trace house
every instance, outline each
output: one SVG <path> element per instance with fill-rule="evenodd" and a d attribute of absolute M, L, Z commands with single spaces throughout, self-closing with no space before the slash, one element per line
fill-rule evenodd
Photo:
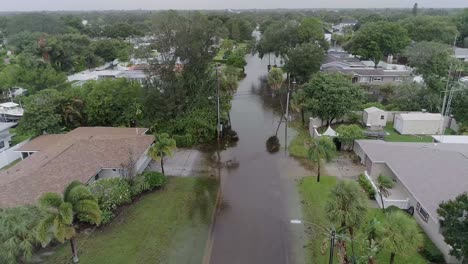
<path fill-rule="evenodd" d="M 395 115 L 394 125 L 394 129 L 398 132 L 403 135 L 407 134 L 420 135 L 424 135 L 441 134 L 442 126 L 444 119 L 442 115 L 437 113 L 414 112 L 412 113 L 403 113 Z"/>
<path fill-rule="evenodd" d="M 16 123 L 8 122 L 0 122 L 0 152 L 1 152 L 10 148 L 11 142 L 12 134 L 10 134 L 9 129 L 16 125 Z"/>
<path fill-rule="evenodd" d="M 389 83 L 396 84 L 403 82 L 403 81 L 412 79 L 412 68 L 402 65 L 379 62 L 376 69 L 374 63 L 369 61 L 362 61 L 355 57 L 345 52 L 339 51 L 329 51 L 325 61 L 321 66 L 321 71 L 326 72 L 339 72 L 351 76 L 353 83 L 376 86 Z"/>
<path fill-rule="evenodd" d="M 350 18 L 351 19 L 343 19 L 340 23 L 333 26 L 333 30 L 336 31 L 343 31 L 344 28 L 349 27 L 354 27 L 358 22 L 358 20 Z"/>
<path fill-rule="evenodd" d="M 370 107 L 363 110 L 363 122 L 366 126 L 367 127 L 378 127 L 382 128 L 386 126 L 387 122 L 387 113 L 383 110 L 376 107 Z"/>
<path fill-rule="evenodd" d="M 455 47 L 454 50 L 454 57 L 459 60 L 466 62 L 468 62 L 468 48 L 463 48 Z"/>
<path fill-rule="evenodd" d="M 35 204 L 38 198 L 45 192 L 61 192 L 71 181 L 79 181 L 88 184 L 100 179 L 114 177 L 123 177 L 140 173 L 145 169 L 150 161 L 147 152 L 154 141 L 154 136 L 144 135 L 146 128 L 81 127 L 80 127 L 66 134 L 48 135 L 41 135 L 15 150 L 22 155 L 23 160 L 6 170 L 0 171 L 0 208 L 31 204 Z"/>
<path fill-rule="evenodd" d="M 434 141 L 434 142 L 438 143 L 455 144 L 468 144 L 468 136 L 462 135 L 433 135 L 432 137 Z"/>
<path fill-rule="evenodd" d="M 354 150 L 366 168 L 365 175 L 371 182 L 377 193 L 379 192 L 376 186 L 378 175 L 385 175 L 391 177 L 396 184 L 390 191 L 390 195 L 383 198 L 385 207 L 393 205 L 403 209 L 413 209 L 413 216 L 422 228 L 444 255 L 447 263 L 460 263 L 449 254 L 450 248 L 445 242 L 440 232 L 441 228 L 437 211 L 440 203 L 453 199 L 458 195 L 468 191 L 468 147 L 464 144 L 405 143 L 387 142 L 379 140 L 356 140 Z M 376 200 L 381 208 L 382 203 L 378 194 Z"/>
<path fill-rule="evenodd" d="M 324 34 L 324 39 L 328 42 L 330 43 L 332 38 L 332 31 L 328 30 L 327 28 L 323 28 Z"/>

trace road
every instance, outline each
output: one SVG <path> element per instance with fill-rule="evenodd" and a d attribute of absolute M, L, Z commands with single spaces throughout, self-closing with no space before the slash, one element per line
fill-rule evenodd
<path fill-rule="evenodd" d="M 289 223 L 290 219 L 301 218 L 300 200 L 297 191 L 297 178 L 312 174 L 285 153 L 285 126 L 281 124 L 279 136 L 281 144 L 281 150 L 273 155 L 266 150 L 266 140 L 274 134 L 280 118 L 279 96 L 272 97 L 271 93 L 261 78 L 266 78 L 268 61 L 268 56 L 262 60 L 255 56 L 247 55 L 246 78 L 241 81 L 237 92 L 232 102 L 231 119 L 233 129 L 238 133 L 240 139 L 237 145 L 226 150 L 221 153 L 222 161 L 233 160 L 239 162 L 239 166 L 234 169 L 223 168 L 221 175 L 221 190 L 222 203 L 221 208 L 216 215 L 211 240 L 212 246 L 208 249 L 209 263 L 214 264 L 254 264 L 266 263 L 271 264 L 304 263 L 303 240 L 303 231 L 302 227 L 293 226 Z M 288 141 L 294 136 L 294 130 L 287 130 Z"/>

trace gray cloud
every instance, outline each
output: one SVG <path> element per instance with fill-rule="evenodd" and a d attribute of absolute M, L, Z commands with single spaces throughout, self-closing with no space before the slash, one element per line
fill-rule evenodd
<path fill-rule="evenodd" d="M 233 1 L 211 0 L 188 1 L 186 0 L 18 0 L 14 1 L 6 0 L 0 0 L 0 11 L 27 11 L 50 10 L 113 10 L 128 9 L 132 10 L 137 9 L 234 9 L 259 8 L 259 9 L 282 8 L 377 8 L 388 7 L 393 8 L 402 7 L 411 8 L 415 2 L 418 2 L 419 6 L 423 8 L 439 8 L 468 7 L 468 2 L 464 0 L 422 0 L 418 1 L 412 0 L 315 0 L 241 0 Z"/>

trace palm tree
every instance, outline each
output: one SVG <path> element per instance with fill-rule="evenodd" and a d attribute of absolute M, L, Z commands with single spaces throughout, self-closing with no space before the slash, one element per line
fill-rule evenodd
<path fill-rule="evenodd" d="M 164 157 L 169 156 L 171 156 L 176 148 L 176 142 L 174 139 L 170 138 L 168 134 L 166 133 L 162 133 L 155 136 L 155 141 L 154 145 L 150 148 L 148 154 L 152 159 L 156 160 L 160 160 L 162 173 L 165 175 L 164 168 Z"/>
<path fill-rule="evenodd" d="M 274 91 L 278 91 L 281 88 L 284 81 L 283 72 L 280 68 L 272 68 L 268 75 L 268 84 Z"/>
<path fill-rule="evenodd" d="M 291 106 L 292 110 L 296 112 L 301 114 L 301 117 L 302 125 L 305 126 L 305 115 L 304 111 L 305 105 L 306 96 L 304 90 L 300 89 L 302 90 L 299 90 L 292 95 Z"/>
<path fill-rule="evenodd" d="M 76 232 L 74 224 L 78 221 L 88 222 L 99 225 L 101 221 L 101 211 L 95 198 L 86 186 L 79 182 L 75 181 L 68 185 L 64 191 L 63 195 L 56 193 L 46 193 L 39 198 L 39 207 L 44 211 L 44 215 L 39 224 L 37 232 L 38 238 L 44 247 L 54 239 L 62 243 L 70 239 L 70 243 L 74 262 L 79 262 L 78 254 L 74 238 Z"/>
<path fill-rule="evenodd" d="M 331 192 L 325 207 L 327 216 L 330 221 L 338 225 L 342 228 L 347 230 L 350 236 L 352 249 L 353 259 L 355 259 L 354 240 L 355 231 L 360 227 L 364 220 L 367 212 L 366 201 L 365 195 L 360 190 L 360 186 L 355 182 L 350 181 L 348 182 L 341 182 L 337 184 Z"/>
<path fill-rule="evenodd" d="M 393 188 L 394 184 L 393 180 L 389 177 L 384 175 L 379 175 L 378 180 L 378 185 L 379 193 L 381 200 L 382 206 L 382 210 L 385 211 L 385 207 L 384 203 L 383 196 L 388 197 L 390 194 L 390 189 Z"/>
<path fill-rule="evenodd" d="M 396 254 L 407 252 L 412 248 L 419 247 L 423 241 L 423 237 L 421 233 L 415 220 L 404 212 L 400 210 L 395 210 L 397 211 L 392 211 L 387 214 L 383 234 L 384 239 L 382 240 L 383 246 L 391 252 L 390 259 L 390 264 L 394 264 Z"/>
<path fill-rule="evenodd" d="M 313 138 L 310 142 L 310 146 L 308 152 L 308 158 L 312 161 L 317 165 L 317 182 L 320 182 L 320 166 L 322 160 L 329 162 L 333 159 L 336 154 L 336 147 L 332 140 L 329 137 L 323 136 L 318 139 Z"/>

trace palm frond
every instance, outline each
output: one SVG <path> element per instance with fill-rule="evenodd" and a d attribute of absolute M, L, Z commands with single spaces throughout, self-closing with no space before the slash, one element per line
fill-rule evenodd
<path fill-rule="evenodd" d="M 39 200 L 39 204 L 41 207 L 50 208 L 50 207 L 57 208 L 62 204 L 63 200 L 61 196 L 59 194 L 55 193 L 46 193 L 42 195 Z"/>

